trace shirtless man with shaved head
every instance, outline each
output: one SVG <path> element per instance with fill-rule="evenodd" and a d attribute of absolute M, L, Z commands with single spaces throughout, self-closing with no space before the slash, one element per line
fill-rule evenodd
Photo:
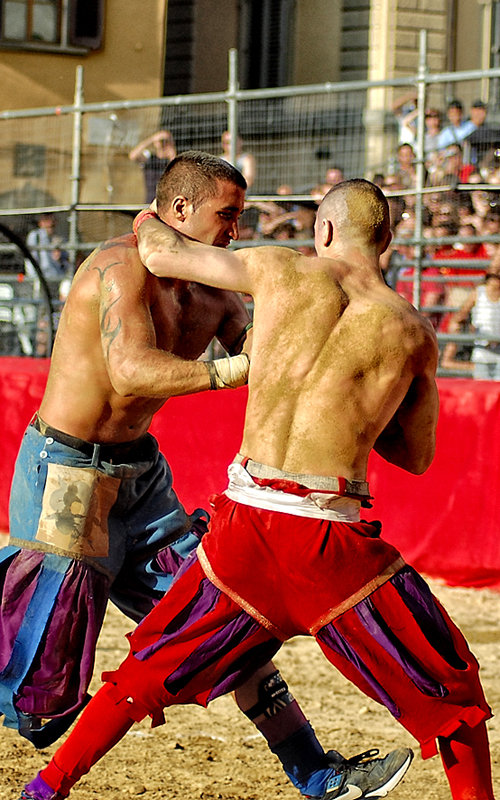
<path fill-rule="evenodd" d="M 40 409 L 27 428 L 18 458 L 11 496 L 10 545 L 0 551 L 0 711 L 5 725 L 16 728 L 37 747 L 46 747 L 62 735 L 81 710 L 92 674 L 95 648 L 109 597 L 137 623 L 166 593 L 183 559 L 196 547 L 206 527 L 202 508 L 188 515 L 173 490 L 171 470 L 148 429 L 153 417 L 169 397 L 245 384 L 250 360 L 241 350 L 251 322 L 240 296 L 195 282 L 157 278 L 143 268 L 133 232 L 101 244 L 82 264 L 76 275 L 60 321 L 47 386 Z M 197 151 L 186 151 L 169 164 L 159 182 L 156 200 L 164 221 L 190 238 L 224 249 L 238 235 L 238 218 L 243 208 L 246 183 L 241 173 L 222 159 Z M 332 758 L 344 760 L 337 752 L 326 755 L 286 683 L 260 648 L 261 668 L 251 676 L 249 685 L 238 686 L 249 713 L 303 793 L 328 776 Z M 231 357 L 212 361 L 197 361 L 215 335 Z M 378 768 L 380 759 L 372 760 L 372 771 Z"/>
<path fill-rule="evenodd" d="M 377 186 L 360 179 L 335 185 L 320 205 L 315 228 L 317 257 L 307 257 L 286 248 L 266 247 L 224 252 L 189 241 L 156 220 L 145 220 L 139 232 L 141 258 L 152 272 L 253 294 L 255 305 L 254 336 L 247 412 L 241 450 L 229 468 L 229 488 L 216 498 L 209 531 L 182 568 L 165 602 L 160 603 L 130 637 L 131 653 L 117 670 L 104 676 L 107 682 L 85 711 L 75 731 L 43 773 L 49 785 L 67 792 L 79 776 L 137 721 L 150 714 L 155 725 L 162 722 L 164 708 L 177 703 L 208 703 L 214 689 L 255 659 L 256 647 L 280 643 L 298 634 L 314 636 L 329 661 L 366 694 L 384 704 L 419 742 L 424 759 L 440 752 L 454 800 L 493 800 L 486 721 L 491 716 L 478 677 L 478 665 L 465 640 L 420 576 L 406 564 L 397 549 L 380 538 L 380 524 L 360 520 L 360 509 L 370 501 L 366 467 L 371 450 L 411 473 L 422 474 L 433 461 L 438 404 L 435 376 L 438 351 L 432 326 L 411 305 L 384 284 L 378 259 L 391 241 L 387 201 Z M 400 779 L 406 768 L 402 760 L 399 769 L 378 789 L 368 789 L 359 770 L 346 766 L 331 774 L 322 796 L 326 800 L 384 796 Z M 89 740 L 97 718 L 106 720 L 108 738 L 77 764 L 71 759 L 71 737 Z M 259 564 L 259 581 L 255 580 L 254 564 Z"/>

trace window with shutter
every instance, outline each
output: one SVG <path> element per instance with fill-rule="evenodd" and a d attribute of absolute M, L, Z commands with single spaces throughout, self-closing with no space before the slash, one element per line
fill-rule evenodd
<path fill-rule="evenodd" d="M 245 89 L 263 88 L 289 85 L 292 75 L 292 58 L 293 50 L 292 41 L 296 10 L 296 0 L 240 0 L 240 86 Z"/>
<path fill-rule="evenodd" d="M 88 50 L 98 49 L 102 43 L 104 15 L 104 0 L 0 0 L 0 47 L 12 49 L 57 51 L 82 53 Z"/>

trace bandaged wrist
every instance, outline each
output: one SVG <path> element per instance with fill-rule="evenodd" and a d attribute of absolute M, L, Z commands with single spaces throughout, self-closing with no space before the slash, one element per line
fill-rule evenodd
<path fill-rule="evenodd" d="M 133 231 L 135 235 L 137 235 L 138 229 L 143 222 L 148 219 L 159 219 L 158 215 L 149 208 L 140 212 L 135 218 L 133 224 Z"/>
<path fill-rule="evenodd" d="M 228 358 L 223 358 L 212 361 L 207 361 L 203 362 L 207 368 L 210 378 L 210 388 L 213 390 L 225 388 L 236 388 L 247 384 L 250 361 L 249 356 L 245 353 L 241 354 Z"/>

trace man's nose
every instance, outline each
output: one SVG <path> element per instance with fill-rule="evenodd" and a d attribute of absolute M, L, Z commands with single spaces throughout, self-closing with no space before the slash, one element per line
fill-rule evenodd
<path fill-rule="evenodd" d="M 232 224 L 229 234 L 231 238 L 231 239 L 235 241 L 239 239 L 239 228 L 238 221 L 234 221 Z"/>

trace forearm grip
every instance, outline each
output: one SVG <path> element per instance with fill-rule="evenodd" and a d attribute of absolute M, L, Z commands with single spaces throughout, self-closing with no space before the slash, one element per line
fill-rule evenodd
<path fill-rule="evenodd" d="M 210 388 L 214 390 L 226 388 L 236 388 L 245 385 L 248 380 L 248 375 L 250 363 L 249 356 L 245 353 L 231 357 L 203 362 L 207 368 L 210 378 Z"/>
<path fill-rule="evenodd" d="M 137 236 L 138 229 L 143 222 L 148 219 L 158 219 L 158 215 L 152 211 L 148 208 L 140 212 L 135 218 L 133 224 L 133 233 Z"/>

